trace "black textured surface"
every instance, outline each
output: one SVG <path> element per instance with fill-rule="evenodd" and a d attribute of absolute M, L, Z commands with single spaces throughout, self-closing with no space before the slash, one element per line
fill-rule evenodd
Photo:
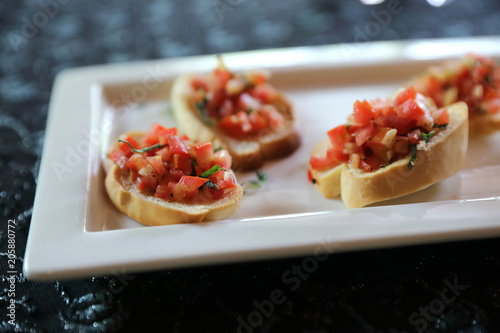
<path fill-rule="evenodd" d="M 50 283 L 36 283 L 25 280 L 21 274 L 16 275 L 16 326 L 8 323 L 9 290 L 8 257 L 8 220 L 16 220 L 16 270 L 20 272 L 31 215 L 51 89 L 56 74 L 63 69 L 95 64 L 267 48 L 380 40 L 493 35 L 500 33 L 500 4 L 497 0 L 480 1 L 456 0 L 438 9 L 421 0 L 388 1 L 376 6 L 364 6 L 359 1 L 295 0 L 276 0 L 96 1 L 52 0 L 31 1 L 1 0 L 0 5 L 0 223 L 0 264 L 2 276 L 0 298 L 0 332 L 370 332 L 500 332 L 500 239 L 460 242 L 331 255 L 324 261 L 315 263 L 310 257 L 167 271 Z M 367 23 L 376 21 L 374 14 L 387 9 L 390 2 L 399 4 L 402 13 L 392 16 L 380 30 L 363 36 L 356 31 L 366 31 Z"/>

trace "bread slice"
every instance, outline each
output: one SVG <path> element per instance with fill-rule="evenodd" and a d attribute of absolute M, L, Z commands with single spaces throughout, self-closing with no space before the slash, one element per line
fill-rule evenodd
<path fill-rule="evenodd" d="M 213 143 L 214 147 L 221 147 L 228 150 L 233 159 L 233 169 L 241 171 L 249 170 L 253 170 L 260 167 L 266 160 L 278 158 L 286 156 L 292 153 L 300 144 L 300 138 L 294 126 L 294 114 L 290 103 L 283 94 L 278 93 L 271 102 L 282 115 L 285 121 L 285 125 L 283 129 L 278 132 L 274 132 L 269 129 L 264 129 L 257 134 L 244 140 L 235 139 L 228 136 L 216 126 L 209 126 L 203 122 L 200 115 L 195 106 L 191 91 L 190 82 L 192 77 L 187 74 L 176 79 L 173 85 L 171 95 L 171 100 L 174 115 L 181 128 L 185 131 L 190 138 L 200 141 L 209 141 Z"/>
<path fill-rule="evenodd" d="M 341 182 L 342 164 L 336 167 L 329 169 L 321 171 L 310 169 L 312 174 L 313 182 L 317 189 L 327 198 L 333 198 L 340 195 Z M 321 141 L 317 144 L 313 150 L 312 155 L 320 157 L 325 155 L 327 150 L 331 144 L 328 138 Z"/>
<path fill-rule="evenodd" d="M 469 133 L 471 137 L 478 136 L 488 135 L 496 131 L 500 131 L 500 113 L 496 113 L 498 114 L 493 114 L 477 115 L 469 118 Z"/>
<path fill-rule="evenodd" d="M 223 197 L 217 200 L 206 198 L 201 202 L 189 203 L 180 203 L 163 200 L 139 191 L 135 183 L 130 180 L 129 172 L 124 172 L 114 163 L 109 159 L 104 159 L 103 164 L 106 173 L 105 184 L 105 188 L 113 204 L 123 213 L 141 223 L 152 226 L 211 221 L 226 219 L 238 210 L 243 196 L 243 188 L 239 185 L 230 189 L 226 189 Z M 129 132 L 123 136 L 129 135 L 137 140 L 145 134 L 144 132 Z M 118 140 L 114 140 L 109 150 L 111 152 L 118 147 Z"/>
<path fill-rule="evenodd" d="M 434 135 L 427 145 L 427 149 L 418 151 L 414 166 L 410 171 L 407 167 L 411 156 L 404 158 L 374 172 L 365 172 L 359 169 L 351 169 L 348 164 L 343 164 L 341 175 L 341 196 L 347 208 L 358 208 L 373 203 L 394 198 L 418 191 L 447 178 L 460 171 L 464 163 L 468 142 L 468 109 L 466 103 L 460 102 L 447 107 L 450 119 L 448 126 L 443 130 Z"/>
<path fill-rule="evenodd" d="M 121 212 L 138 221 L 147 225 L 165 225 L 220 220 L 225 219 L 235 213 L 240 205 L 243 193 L 242 187 L 238 185 L 237 187 L 226 191 L 224 197 L 209 204 L 190 204 L 170 202 L 147 195 L 139 191 L 134 183 L 129 180 L 128 173 L 124 173 L 114 164 L 106 176 L 105 181 L 105 188 L 112 202 Z"/>

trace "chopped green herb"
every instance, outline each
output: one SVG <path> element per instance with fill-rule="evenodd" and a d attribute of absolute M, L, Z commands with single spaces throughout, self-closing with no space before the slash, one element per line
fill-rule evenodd
<path fill-rule="evenodd" d="M 434 135 L 435 133 L 435 131 L 433 131 L 427 134 L 425 133 L 422 133 L 422 135 L 424 139 L 424 140 L 427 144 Z"/>
<path fill-rule="evenodd" d="M 268 178 L 267 174 L 262 171 L 258 170 L 257 169 L 256 173 L 258 180 L 252 180 L 249 185 L 244 186 L 244 191 L 254 188 L 260 188 L 262 187 L 264 183 Z"/>
<path fill-rule="evenodd" d="M 415 144 L 410 145 L 410 146 L 412 150 L 411 152 L 410 159 L 407 166 L 409 170 L 412 170 L 413 167 L 417 156 L 417 148 Z"/>
<path fill-rule="evenodd" d="M 438 128 L 442 129 L 446 128 L 448 124 L 439 125 L 436 123 L 435 122 L 433 126 L 434 128 Z"/>
<path fill-rule="evenodd" d="M 253 110 L 254 109 L 250 108 L 246 111 L 249 116 L 253 111 Z"/>
<path fill-rule="evenodd" d="M 212 175 L 216 172 L 220 170 L 222 170 L 221 169 L 220 165 L 217 164 L 215 165 L 201 174 L 199 177 L 206 178 L 210 177 Z"/>
<path fill-rule="evenodd" d="M 152 146 L 143 148 L 141 149 L 135 149 L 132 145 L 132 144 L 125 140 L 119 139 L 118 142 L 122 142 L 128 144 L 133 153 L 143 153 L 156 149 L 162 148 L 166 146 L 167 145 L 156 144 Z"/>
<path fill-rule="evenodd" d="M 219 151 L 223 149 L 223 147 L 221 146 L 218 147 L 213 149 L 213 151 L 214 153 Z"/>
<path fill-rule="evenodd" d="M 209 186 L 207 187 L 214 189 L 212 190 L 218 191 L 218 189 L 216 185 L 211 181 L 213 180 L 209 180 L 203 185 Z"/>
<path fill-rule="evenodd" d="M 208 112 L 206 108 L 206 103 L 207 105 L 208 101 L 206 98 L 203 98 L 202 101 L 196 103 L 196 107 L 200 113 L 201 118 L 203 122 L 208 124 L 209 122 Z"/>

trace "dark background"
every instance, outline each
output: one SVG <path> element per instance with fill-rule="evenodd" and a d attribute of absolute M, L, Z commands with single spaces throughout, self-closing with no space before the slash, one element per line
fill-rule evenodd
<path fill-rule="evenodd" d="M 364 5 L 360 1 L 292 0 L 83 1 L 69 0 L 29 1 L 1 0 L 0 5 L 0 210 L 1 215 L 0 244 L 2 283 L 0 287 L 0 332 L 258 332 L 417 332 L 500 332 L 500 245 L 497 239 L 418 246 L 332 255 L 312 272 L 291 283 L 285 283 L 282 276 L 303 263 L 304 258 L 299 258 L 105 277 L 50 283 L 36 283 L 25 280 L 21 273 L 16 276 L 16 327 L 8 324 L 7 225 L 9 218 L 17 221 L 16 245 L 18 269 L 20 273 L 30 221 L 51 91 L 55 76 L 64 69 L 89 65 L 268 48 L 358 42 L 360 38 L 356 31 L 375 19 L 374 13 L 388 9 L 388 2 L 373 6 Z M 500 33 L 500 3 L 495 0 L 480 1 L 456 0 L 436 8 L 424 0 L 400 1 L 403 10 L 367 41 L 495 35 Z M 277 304 L 270 307 L 269 300 L 274 289 L 281 291 Z"/>

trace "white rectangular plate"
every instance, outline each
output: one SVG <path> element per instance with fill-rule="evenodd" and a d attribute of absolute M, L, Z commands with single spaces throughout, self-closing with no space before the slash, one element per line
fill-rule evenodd
<path fill-rule="evenodd" d="M 355 100 L 389 96 L 404 82 L 430 65 L 449 58 L 460 57 L 471 51 L 491 56 L 498 61 L 500 54 L 500 37 L 482 38 L 353 44 L 244 52 L 225 55 L 226 64 L 233 70 L 265 68 L 273 72 L 272 83 L 287 94 L 295 107 L 302 144 L 292 156 L 265 164 L 263 169 L 270 177 L 263 187 L 245 195 L 240 210 L 228 220 L 207 223 L 146 227 L 122 214 L 111 204 L 104 190 L 101 160 L 112 138 L 125 131 L 146 130 L 154 120 L 166 126 L 177 126 L 169 112 L 169 88 L 175 76 L 188 72 L 208 72 L 215 64 L 214 56 L 206 56 L 99 66 L 68 70 L 57 77 L 51 101 L 46 136 L 23 271 L 30 280 L 50 280 L 110 274 L 117 271 L 136 271 L 312 254 L 333 249 L 338 251 L 496 236 L 500 234 L 500 134 L 470 141 L 465 168 L 451 178 L 417 193 L 361 209 L 347 210 L 340 199 L 324 199 L 307 180 L 306 172 L 311 151 L 315 144 L 326 136 L 326 130 L 344 122 Z M 256 178 L 254 173 L 237 174 L 240 184 Z"/>

